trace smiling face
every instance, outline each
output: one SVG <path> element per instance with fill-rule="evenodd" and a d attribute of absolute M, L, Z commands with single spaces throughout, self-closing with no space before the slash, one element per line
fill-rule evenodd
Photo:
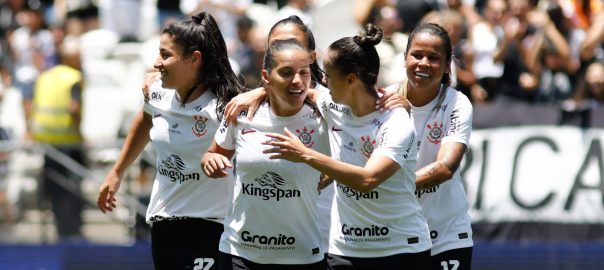
<path fill-rule="evenodd" d="M 174 38 L 170 35 L 165 33 L 161 35 L 160 42 L 159 55 L 153 67 L 160 71 L 162 82 L 162 87 L 186 91 L 194 84 L 197 72 L 191 72 L 196 70 L 200 61 L 200 55 L 198 51 L 190 56 L 184 56 L 182 47 L 174 42 Z"/>
<path fill-rule="evenodd" d="M 446 73 L 450 73 L 450 60 L 447 60 L 447 56 L 445 52 L 444 40 L 437 36 L 424 32 L 420 32 L 415 35 L 406 54 L 406 71 L 409 82 L 409 86 L 418 89 L 438 90 L 440 86 L 442 77 Z"/>
<path fill-rule="evenodd" d="M 274 67 L 269 71 L 265 69 L 262 72 L 262 77 L 268 91 L 268 95 L 271 103 L 271 108 L 276 115 L 283 116 L 291 116 L 298 112 L 302 107 L 307 94 L 307 90 L 309 86 L 311 78 L 311 74 L 309 64 L 309 54 L 305 51 L 298 49 L 286 49 L 281 51 L 276 52 L 274 56 L 275 60 Z"/>

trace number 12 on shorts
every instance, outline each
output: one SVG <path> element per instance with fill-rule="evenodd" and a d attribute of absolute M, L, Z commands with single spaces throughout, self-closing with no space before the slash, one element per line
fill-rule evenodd
<path fill-rule="evenodd" d="M 194 266 L 193 270 L 210 270 L 211 268 L 214 264 L 214 259 L 212 258 L 196 258 L 194 262 Z"/>
<path fill-rule="evenodd" d="M 460 264 L 458 260 L 451 260 L 447 261 L 441 261 L 442 270 L 457 270 Z"/>

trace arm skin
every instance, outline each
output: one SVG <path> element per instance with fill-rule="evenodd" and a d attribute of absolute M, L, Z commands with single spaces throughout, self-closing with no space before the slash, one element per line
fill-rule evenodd
<path fill-rule="evenodd" d="M 366 193 L 369 192 L 396 173 L 400 169 L 400 165 L 391 159 L 380 155 L 372 155 L 367 162 L 364 167 L 357 166 L 339 161 L 304 146 L 300 140 L 291 132 L 286 127 L 283 134 L 270 133 L 266 136 L 272 139 L 262 144 L 274 146 L 262 153 L 271 154 L 270 159 L 283 159 L 299 163 L 305 163 L 317 170 L 329 176 L 339 182 L 360 192 Z"/>
<path fill-rule="evenodd" d="M 97 203 L 98 208 L 104 213 L 107 211 L 113 211 L 116 207 L 116 200 L 115 195 L 118 191 L 124 174 L 126 170 L 136 159 L 144 149 L 147 144 L 150 140 L 149 132 L 152 127 L 152 116 L 140 110 L 135 117 L 132 124 L 121 151 L 118 159 L 106 177 L 100 188 Z"/>
<path fill-rule="evenodd" d="M 214 140 L 212 144 L 206 153 L 202 156 L 201 163 L 201 167 L 206 175 L 211 178 L 222 178 L 228 175 L 226 168 L 232 168 L 233 166 L 230 160 L 233 156 L 236 150 L 228 150 L 221 147 Z"/>
<path fill-rule="evenodd" d="M 233 98 L 225 107 L 224 117 L 228 123 L 235 125 L 237 124 L 237 118 L 242 110 L 248 109 L 247 119 L 251 120 L 255 112 L 267 95 L 265 88 L 257 88 L 244 93 L 242 93 Z M 403 107 L 409 112 L 411 107 L 407 99 L 396 91 L 387 91 L 382 88 L 377 89 L 382 95 L 376 104 L 376 109 L 381 110 L 390 110 L 396 108 Z M 316 104 L 319 93 L 319 91 L 312 89 L 308 89 L 307 95 L 312 102 Z"/>
<path fill-rule="evenodd" d="M 453 174 L 457 170 L 466 151 L 467 147 L 465 144 L 459 143 L 444 143 L 441 147 L 438 153 L 436 161 L 429 164 L 416 171 L 416 189 L 421 190 L 433 187 L 439 185 L 452 178 Z"/>

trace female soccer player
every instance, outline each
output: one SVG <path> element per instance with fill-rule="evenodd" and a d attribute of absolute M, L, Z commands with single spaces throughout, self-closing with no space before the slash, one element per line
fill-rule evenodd
<path fill-rule="evenodd" d="M 306 98 L 311 79 L 310 56 L 306 48 L 295 40 L 274 41 L 265 53 L 262 74 L 263 90 L 267 92 L 267 99 L 260 105 L 252 121 L 248 121 L 241 116 L 237 126 L 224 124 L 216 135 L 215 141 L 202 159 L 202 167 L 207 176 L 218 178 L 228 176 L 226 169 L 232 167 L 231 158 L 236 158 L 235 183 L 235 191 L 232 205 L 225 219 L 225 230 L 220 241 L 221 261 L 221 269 L 325 269 L 323 244 L 318 224 L 317 189 L 320 173 L 302 164 L 294 164 L 281 160 L 272 160 L 262 154 L 267 133 L 278 132 L 286 128 L 292 130 L 305 146 L 320 152 L 328 151 L 328 140 L 323 122 L 315 106 L 311 105 Z"/>
<path fill-rule="evenodd" d="M 160 72 L 162 78 L 151 85 L 151 99 L 135 119 L 127 137 L 119 158 L 101 186 L 97 204 L 102 213 L 116 208 L 116 194 L 120 186 L 122 178 L 127 168 L 143 150 L 146 144 L 151 141 L 157 156 L 157 170 L 146 218 L 151 227 L 152 253 L 156 269 L 215 269 L 218 261 L 218 243 L 223 230 L 222 222 L 231 200 L 232 188 L 228 181 L 217 181 L 206 178 L 199 166 L 199 161 L 208 148 L 219 125 L 223 108 L 230 99 L 243 90 L 229 64 L 225 43 L 217 24 L 210 14 L 202 12 L 188 20 L 177 22 L 164 29 L 160 39 L 159 56 L 154 65 Z"/>
<path fill-rule="evenodd" d="M 416 195 L 422 207 L 422 213 L 427 220 L 433 245 L 432 252 L 432 270 L 449 269 L 471 269 L 472 248 L 473 244 L 471 222 L 468 212 L 469 206 L 460 176 L 459 165 L 468 146 L 472 125 L 472 106 L 466 96 L 449 86 L 451 70 L 452 45 L 447 31 L 437 24 L 425 23 L 417 26 L 410 36 L 405 55 L 406 59 L 406 71 L 408 80 L 397 86 L 389 87 L 398 89 L 400 93 L 408 99 L 412 106 L 411 117 L 416 129 L 419 144 L 416 186 Z"/>
<path fill-rule="evenodd" d="M 326 77 L 331 93 L 318 93 L 315 99 L 328 124 L 332 158 L 307 147 L 287 128 L 284 134 L 269 134 L 270 140 L 264 143 L 272 147 L 264 152 L 271 155 L 271 159 L 284 159 L 295 162 L 303 162 L 337 180 L 336 196 L 332 211 L 329 251 L 327 258 L 330 269 L 390 269 L 394 266 L 407 269 L 427 269 L 430 265 L 430 241 L 425 219 L 420 214 L 421 209 L 414 194 L 415 187 L 416 145 L 414 128 L 407 112 L 401 108 L 388 111 L 377 111 L 375 107 L 378 96 L 375 86 L 379 70 L 379 58 L 374 46 L 379 43 L 383 35 L 380 28 L 369 25 L 364 33 L 356 36 L 340 39 L 329 46 L 325 63 Z"/>

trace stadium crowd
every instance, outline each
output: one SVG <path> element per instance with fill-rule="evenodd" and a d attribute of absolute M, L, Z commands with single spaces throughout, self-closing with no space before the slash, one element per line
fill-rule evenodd
<path fill-rule="evenodd" d="M 408 37 L 416 26 L 424 22 L 440 25 L 449 33 L 453 53 L 450 86 L 464 94 L 472 104 L 519 104 L 554 106 L 560 113 L 559 124 L 571 124 L 589 128 L 589 113 L 604 102 L 604 2 L 597 0 L 414 0 L 403 1 L 383 0 L 357 0 L 349 2 L 353 14 L 346 14 L 360 31 L 364 25 L 373 24 L 383 30 L 384 37 L 375 47 L 381 61 L 376 85 L 384 87 L 405 82 L 407 76 L 405 59 Z M 295 14 L 315 32 L 325 26 L 326 18 L 318 19 L 315 14 L 328 0 L 253 1 L 249 0 L 152 0 L 155 22 L 146 21 L 144 0 L 0 0 L 0 92 L 11 87 L 19 90 L 27 122 L 31 120 L 38 85 L 42 85 L 43 74 L 64 63 L 65 48 L 90 53 L 83 41 L 78 47 L 70 45 L 92 31 L 106 30 L 120 43 L 154 43 L 162 35 L 160 30 L 175 22 L 181 21 L 201 12 L 212 14 L 221 30 L 231 65 L 240 82 L 250 89 L 260 86 L 269 30 L 275 22 Z M 87 87 L 86 75 L 94 65 L 84 65 L 74 64 L 73 77 L 62 93 L 78 101 Z M 13 218 L 5 198 L 3 182 L 0 178 L 0 208 L 4 221 L 11 223 Z M 36 141 L 31 125 L 27 124 L 23 141 Z M 58 224 L 61 216 L 71 215 L 54 209 Z M 319 63 L 328 58 L 319 51 L 316 57 Z M 333 13 L 332 21 L 345 20 Z M 72 214 L 80 215 L 81 207 L 77 207 Z M 316 40 L 328 38 L 317 34 Z M 71 232 L 64 237 L 70 237 L 79 232 Z M 149 65 L 146 71 L 154 71 L 153 66 Z M 327 81 L 316 81 L 317 86 Z M 79 123 L 79 113 L 74 122 Z M 81 110 L 79 102 L 75 110 Z"/>

